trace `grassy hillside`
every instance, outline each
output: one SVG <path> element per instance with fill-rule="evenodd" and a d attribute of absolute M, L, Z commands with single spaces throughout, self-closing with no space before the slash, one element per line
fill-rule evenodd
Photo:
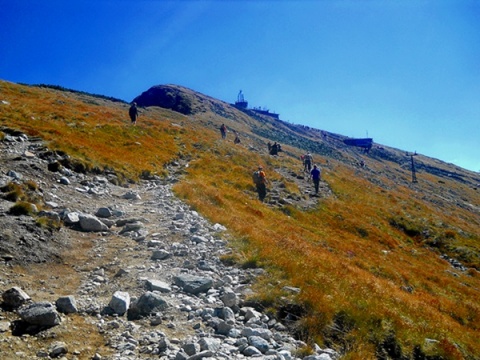
<path fill-rule="evenodd" d="M 176 193 L 203 215 L 228 227 L 236 251 L 234 257 L 223 259 L 244 266 L 264 267 L 270 271 L 258 281 L 255 301 L 282 318 L 305 340 L 336 348 L 346 354 L 346 359 L 480 359 L 480 202 L 478 174 L 420 155 L 416 157 L 418 183 L 411 184 L 410 159 L 402 151 L 376 145 L 368 155 L 342 144 L 342 135 L 329 134 L 240 111 L 222 102 L 180 87 L 194 111 L 188 116 L 156 107 L 141 109 L 137 126 L 131 126 L 128 117 L 128 104 L 86 94 L 0 82 L 0 125 L 21 130 L 47 140 L 51 149 L 67 152 L 77 167 L 91 171 L 114 171 L 125 181 L 137 181 L 143 176 L 168 175 L 165 165 L 177 160 L 188 161 L 184 179 L 175 186 Z M 323 187 L 332 195 L 318 198 L 315 206 L 301 207 L 302 200 L 312 200 L 305 190 L 313 185 L 297 177 L 284 174 L 301 174 L 299 156 L 306 151 L 312 151 L 315 161 L 322 166 Z M 273 189 L 297 201 L 261 203 L 257 200 L 250 174 L 259 163 L 264 166 Z M 234 146 L 232 134 L 226 141 L 220 139 L 218 128 L 222 122 L 240 134 L 243 143 Z M 267 141 L 281 141 L 284 151 L 277 158 L 267 155 Z M 453 268 L 446 259 L 457 259 L 466 269 Z M 302 289 L 299 293 L 290 291 L 288 286 Z"/>

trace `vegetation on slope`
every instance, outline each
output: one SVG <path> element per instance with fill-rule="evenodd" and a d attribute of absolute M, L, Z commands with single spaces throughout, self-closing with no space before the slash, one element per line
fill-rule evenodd
<path fill-rule="evenodd" d="M 480 319 L 479 196 L 477 191 L 467 184 L 426 173 L 415 186 L 411 184 L 409 170 L 392 161 L 369 159 L 368 169 L 352 166 L 353 155 L 343 151 L 341 158 L 314 156 L 323 166 L 323 178 L 335 195 L 319 201 L 316 209 L 302 210 L 290 205 L 275 207 L 258 201 L 249 175 L 258 164 L 263 164 L 270 179 L 275 179 L 291 192 L 301 193 L 302 184 L 284 179 L 274 170 L 281 167 L 294 169 L 299 166 L 298 156 L 302 150 L 290 147 L 279 158 L 268 156 L 264 150 L 266 141 L 250 131 L 255 122 L 245 114 L 230 110 L 228 119 L 205 108 L 201 113 L 188 117 L 160 108 L 142 109 L 137 127 L 130 126 L 127 114 L 128 105 L 82 94 L 35 88 L 0 82 L 1 100 L 8 102 L 0 105 L 0 124 L 20 129 L 48 141 L 50 148 L 65 152 L 91 169 L 112 170 L 126 179 L 137 180 L 142 173 L 165 175 L 165 165 L 177 159 L 189 160 L 185 178 L 175 186 L 175 191 L 193 207 L 212 220 L 226 226 L 234 239 L 232 244 L 236 247 L 235 261 L 244 266 L 260 266 L 269 269 L 268 276 L 258 282 L 256 301 L 287 321 L 303 339 L 336 348 L 346 354 L 346 359 L 403 358 L 428 359 L 478 359 L 480 348 L 478 341 Z M 232 139 L 223 142 L 216 131 L 222 121 L 239 132 L 244 140 L 240 146 L 233 146 Z M 439 256 L 444 253 L 469 267 L 468 271 L 455 270 Z M 285 290 L 285 286 L 301 288 L 299 295 Z M 270 125 L 261 128 L 266 137 Z M 338 154 L 338 148 L 329 153 Z"/>

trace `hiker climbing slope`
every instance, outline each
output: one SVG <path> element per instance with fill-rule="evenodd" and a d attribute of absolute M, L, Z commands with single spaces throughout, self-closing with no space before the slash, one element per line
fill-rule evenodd
<path fill-rule="evenodd" d="M 131 120 L 131 124 L 134 125 L 136 125 L 136 123 L 138 116 L 138 109 L 135 102 L 134 101 L 129 109 L 129 115 Z"/>
<path fill-rule="evenodd" d="M 266 175 L 264 171 L 262 166 L 259 166 L 257 172 L 256 170 L 253 174 L 253 181 L 256 186 L 257 191 L 259 199 L 259 200 L 263 202 L 266 196 L 266 185 L 268 181 L 266 178 Z"/>
<path fill-rule="evenodd" d="M 315 194 L 317 195 L 319 191 L 319 185 L 321 177 L 321 172 L 317 165 L 314 165 L 312 171 L 311 169 L 310 175 L 313 181 L 315 189 Z"/>
<path fill-rule="evenodd" d="M 310 172 L 312 168 L 313 158 L 311 154 L 312 153 L 308 153 L 303 156 L 304 165 L 304 171 L 307 172 L 311 173 Z"/>
<path fill-rule="evenodd" d="M 223 139 L 227 138 L 226 137 L 227 128 L 226 128 L 225 124 L 223 124 L 220 126 L 220 130 L 222 138 Z"/>

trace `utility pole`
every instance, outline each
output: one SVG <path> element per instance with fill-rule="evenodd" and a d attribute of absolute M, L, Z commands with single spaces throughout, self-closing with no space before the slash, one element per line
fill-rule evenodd
<path fill-rule="evenodd" d="M 411 160 L 411 165 L 412 179 L 412 183 L 417 183 L 416 172 L 414 161 L 414 159 L 413 157 L 417 155 L 416 151 L 410 155 L 407 151 L 406 156 L 410 156 Z"/>

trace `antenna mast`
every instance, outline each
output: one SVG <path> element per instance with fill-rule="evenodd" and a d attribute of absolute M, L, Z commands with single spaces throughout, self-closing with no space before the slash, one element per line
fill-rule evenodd
<path fill-rule="evenodd" d="M 411 160 L 411 165 L 412 179 L 412 183 L 417 183 L 416 172 L 414 161 L 414 159 L 413 157 L 417 155 L 416 151 L 410 155 L 407 151 L 406 156 L 410 156 Z"/>

